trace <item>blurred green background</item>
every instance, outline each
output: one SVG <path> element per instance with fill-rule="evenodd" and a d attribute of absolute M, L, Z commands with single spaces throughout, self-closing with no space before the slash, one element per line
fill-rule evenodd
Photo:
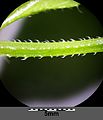
<path fill-rule="evenodd" d="M 89 87 L 93 90 L 93 85 L 95 84 L 99 85 L 103 77 L 103 70 L 102 72 L 103 64 L 103 57 L 102 53 L 99 53 L 94 56 L 93 54 L 88 54 L 85 56 L 78 56 L 76 55 L 72 58 L 69 56 L 63 59 L 59 57 L 49 58 L 49 57 L 41 59 L 35 58 L 30 58 L 24 61 L 21 60 L 21 58 L 9 58 L 9 63 L 5 63 L 5 68 L 2 73 L 2 81 L 5 86 L 11 94 L 17 98 L 18 100 L 27 105 L 29 105 L 29 101 L 47 101 L 51 100 L 55 101 L 73 97 L 78 95 L 79 98 L 82 94 L 81 93 Z M 58 10 L 52 11 L 48 11 L 29 17 L 24 20 L 23 25 L 21 29 L 17 35 L 16 38 L 22 40 L 26 40 L 30 39 L 35 41 L 35 39 L 39 39 L 41 41 L 49 40 L 53 40 L 57 41 L 61 39 L 62 38 L 66 40 L 68 40 L 71 38 L 78 40 L 78 38 L 83 38 L 87 36 L 94 37 L 103 35 L 103 29 L 102 27 L 94 15 L 93 15 L 86 9 L 82 6 L 81 5 L 79 9 L 83 12 L 81 13 L 79 12 L 77 8 Z M 87 94 L 89 95 L 83 95 L 84 100 L 85 100 L 91 95 Z M 78 102 L 73 105 L 83 102 L 83 100 L 77 101 Z"/>

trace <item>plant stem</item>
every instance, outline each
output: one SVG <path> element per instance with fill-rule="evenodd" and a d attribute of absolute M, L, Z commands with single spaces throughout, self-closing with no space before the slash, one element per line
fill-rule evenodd
<path fill-rule="evenodd" d="M 72 55 L 72 56 L 76 54 L 82 54 L 84 55 L 88 53 L 92 53 L 103 52 L 103 38 L 92 38 L 94 39 L 90 39 L 78 41 L 73 40 L 71 41 L 64 41 L 64 40 L 61 42 L 44 42 L 46 43 L 42 42 L 15 42 L 7 41 L 9 42 L 5 41 L 6 42 L 2 41 L 0 43 L 0 56 L 19 57 L 23 57 L 25 58 L 32 57 L 40 57 L 40 58 L 49 56 L 51 57 L 58 56 L 62 56 L 63 58 L 68 55 Z"/>

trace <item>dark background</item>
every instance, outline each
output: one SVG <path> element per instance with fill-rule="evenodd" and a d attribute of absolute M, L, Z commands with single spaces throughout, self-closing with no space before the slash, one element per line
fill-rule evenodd
<path fill-rule="evenodd" d="M 10 13 L 17 7 L 21 4 L 27 1 L 28 0 L 21 0 L 23 1 L 19 0 L 15 1 L 16 0 L 0 0 L 0 26 L 2 23 L 8 15 Z M 102 16 L 103 16 L 102 12 L 103 12 L 102 8 L 101 4 L 102 6 L 102 0 L 76 0 L 77 1 L 84 5 L 87 8 L 96 16 L 102 25 L 103 27 L 103 20 Z M 2 106 L 7 107 L 5 106 L 14 107 L 12 106 L 16 107 L 17 106 L 22 107 L 25 106 L 24 107 L 27 105 L 24 105 L 15 99 L 14 97 L 9 94 L 9 93 L 5 88 L 1 82 L 0 80 L 0 106 Z M 103 107 L 103 81 L 102 83 L 94 94 L 88 99 L 79 105 L 77 106 L 80 107 L 89 107 L 87 106 L 91 107 L 95 107 L 100 106 L 98 107 Z"/>

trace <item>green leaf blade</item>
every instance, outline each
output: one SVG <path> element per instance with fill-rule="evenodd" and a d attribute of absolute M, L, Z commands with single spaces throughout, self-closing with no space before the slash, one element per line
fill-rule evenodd
<path fill-rule="evenodd" d="M 59 9 L 68 8 L 77 7 L 81 4 L 72 0 L 31 0 L 23 4 L 14 10 L 6 19 L 3 23 L 0 29 L 2 29 L 12 23 L 22 18 L 36 14 L 40 12 L 42 12 L 48 10 L 52 10 Z"/>

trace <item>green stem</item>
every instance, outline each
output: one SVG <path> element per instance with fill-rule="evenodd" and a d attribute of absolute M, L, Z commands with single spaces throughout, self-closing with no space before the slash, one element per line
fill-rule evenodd
<path fill-rule="evenodd" d="M 76 54 L 82 54 L 84 55 L 88 53 L 92 53 L 103 52 L 103 38 L 95 38 L 91 39 L 78 41 L 73 40 L 71 41 L 53 42 L 45 42 L 47 43 L 41 42 L 15 42 L 7 41 L 9 42 L 5 41 L 6 42 L 2 41 L 0 43 L 0 54 L 1 56 L 18 57 L 22 57 L 26 58 L 31 57 L 41 57 L 39 58 L 50 56 L 50 57 L 59 56 L 63 56 L 63 58 L 68 55 L 72 55 L 72 56 Z"/>

